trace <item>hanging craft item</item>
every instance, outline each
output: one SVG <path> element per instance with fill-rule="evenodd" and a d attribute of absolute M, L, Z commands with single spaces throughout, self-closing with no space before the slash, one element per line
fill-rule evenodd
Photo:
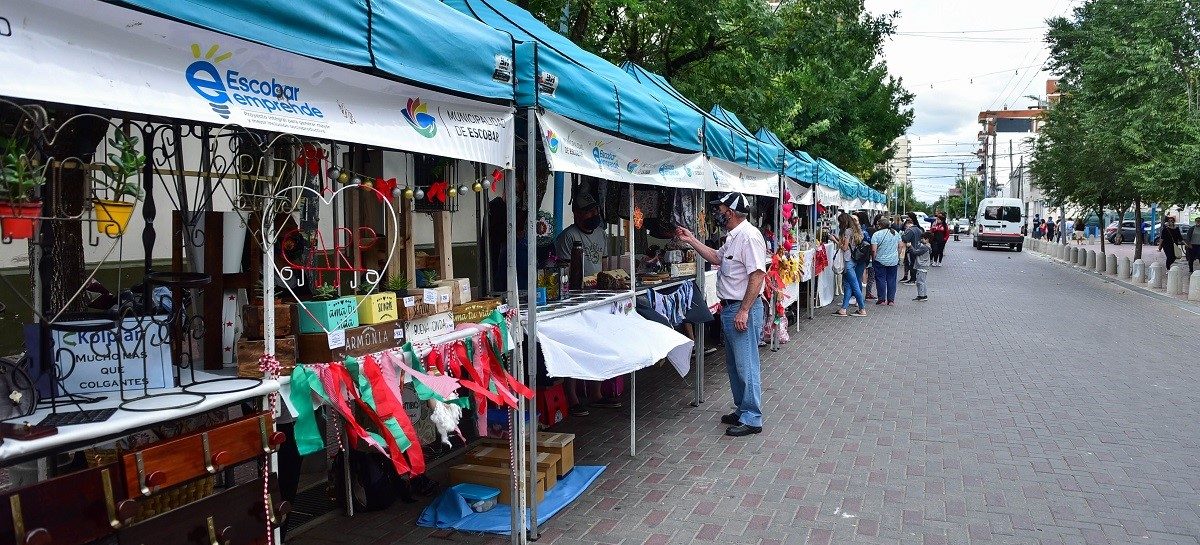
<path fill-rule="evenodd" d="M 549 211 L 539 210 L 537 213 L 537 217 L 535 225 L 538 246 L 543 247 L 552 244 L 554 236 L 552 224 L 553 220 L 553 216 Z"/>
<path fill-rule="evenodd" d="M 427 199 L 431 202 L 439 202 L 443 203 L 447 202 L 448 197 L 447 193 L 448 183 L 445 181 L 437 181 L 432 184 L 426 193 Z"/>
<path fill-rule="evenodd" d="M 376 189 L 375 194 L 378 200 L 381 202 L 385 201 L 388 197 L 393 195 L 397 185 L 397 180 L 393 178 L 386 179 L 377 177 L 372 185 L 365 185 L 365 189 Z"/>

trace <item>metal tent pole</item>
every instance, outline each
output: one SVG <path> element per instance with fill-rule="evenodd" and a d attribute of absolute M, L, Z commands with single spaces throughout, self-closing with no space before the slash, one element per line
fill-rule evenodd
<path fill-rule="evenodd" d="M 517 280 L 516 253 L 516 186 L 514 173 L 510 170 L 505 173 L 507 273 L 507 299 L 516 317 L 513 322 L 511 332 L 515 345 L 511 354 L 512 370 L 515 378 L 520 382 L 523 378 L 523 356 L 522 351 L 524 340 L 520 317 L 520 304 Z M 511 504 L 510 535 L 512 545 L 523 545 L 527 542 L 524 504 L 525 500 L 525 480 L 520 476 L 524 463 L 524 440 L 523 427 L 525 416 L 525 399 L 518 396 L 516 409 L 510 412 L 510 446 L 514 475 L 510 488 Z"/>
<path fill-rule="evenodd" d="M 786 156 L 782 153 L 777 156 L 777 161 L 780 169 L 777 181 L 777 196 L 775 214 L 775 240 L 774 251 L 777 255 L 782 248 L 784 237 L 782 215 L 783 201 L 785 194 L 784 179 L 786 168 Z M 771 337 L 770 344 L 771 351 L 778 351 L 780 334 L 774 323 L 780 318 L 776 314 L 781 298 L 777 290 L 773 293 L 770 303 L 771 307 L 770 316 Z"/>
<path fill-rule="evenodd" d="M 693 325 L 693 331 L 695 336 L 694 343 L 695 352 L 693 356 L 694 360 L 693 369 L 694 374 L 695 392 L 693 406 L 699 406 L 703 401 L 703 364 L 705 348 L 705 323 L 699 323 Z M 694 252 L 694 261 L 696 265 L 695 281 L 705 305 L 707 306 L 704 285 L 704 265 L 705 261 L 698 252 Z M 703 188 L 693 191 L 694 211 L 705 205 Z"/>
<path fill-rule="evenodd" d="M 538 207 L 537 196 L 536 166 L 537 152 L 536 142 L 538 137 L 535 109 L 531 107 L 526 110 L 527 129 L 526 134 L 526 194 L 528 211 L 526 221 L 527 262 L 526 278 L 527 282 L 528 340 L 526 351 L 527 383 L 535 396 L 533 403 L 533 417 L 529 427 L 528 487 L 531 491 L 536 489 L 538 476 L 537 465 L 537 442 L 538 424 L 536 403 L 537 383 L 537 284 L 536 280 L 537 268 L 537 235 L 536 224 Z M 532 540 L 538 539 L 537 501 L 529 501 L 530 512 L 529 535 Z"/>
<path fill-rule="evenodd" d="M 635 243 L 635 228 L 633 216 L 635 186 L 631 183 L 629 194 L 629 203 L 630 218 L 628 222 L 627 239 L 629 262 L 630 293 L 634 298 L 633 302 L 636 306 L 636 276 Z M 630 456 L 636 456 L 636 416 L 637 412 L 636 399 L 636 370 L 631 372 L 630 417 Z"/>

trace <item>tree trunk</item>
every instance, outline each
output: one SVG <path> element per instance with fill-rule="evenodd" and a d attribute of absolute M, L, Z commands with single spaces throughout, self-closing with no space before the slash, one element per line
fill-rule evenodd
<path fill-rule="evenodd" d="M 1135 216 L 1134 223 L 1135 249 L 1134 256 L 1134 260 L 1142 259 L 1143 241 L 1142 225 L 1143 219 L 1141 209 L 1141 205 L 1140 196 L 1135 198 L 1134 203 L 1134 212 Z"/>
<path fill-rule="evenodd" d="M 50 318 L 61 310 L 76 311 L 81 309 L 80 301 L 69 301 L 70 297 L 77 291 L 86 277 L 83 247 L 83 228 L 91 227 L 74 220 L 47 220 L 41 222 L 41 237 L 43 256 L 41 263 L 42 285 L 42 312 Z M 92 161 L 96 150 L 106 135 L 110 124 L 103 119 L 92 117 L 81 117 L 60 128 L 52 145 L 48 145 L 44 150 L 50 159 L 76 158 L 86 163 Z M 64 168 L 54 172 L 48 171 L 44 202 L 45 214 L 49 216 L 78 214 L 85 207 L 90 195 L 89 171 L 76 168 Z M 72 109 L 59 112 L 59 119 L 68 119 L 77 112 Z"/>

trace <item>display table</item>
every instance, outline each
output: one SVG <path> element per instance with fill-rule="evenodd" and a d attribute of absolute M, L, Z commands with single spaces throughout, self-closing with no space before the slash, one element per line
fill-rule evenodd
<path fill-rule="evenodd" d="M 0 446 L 0 466 L 7 466 L 50 454 L 82 447 L 125 435 L 169 421 L 196 415 L 214 409 L 267 395 L 280 389 L 279 381 L 264 381 L 256 387 L 242 391 L 224 394 L 206 394 L 202 402 L 188 407 L 155 411 L 136 411 L 118 410 L 104 422 L 59 427 L 57 434 L 25 442 L 7 437 Z M 118 392 L 113 392 L 108 399 L 84 405 L 85 409 L 101 409 L 117 407 L 121 402 Z M 40 409 L 27 417 L 15 420 L 11 422 L 36 424 L 52 412 L 48 409 Z M 197 371 L 197 379 L 216 378 L 220 377 Z M 70 412 L 75 406 L 58 407 L 58 412 Z M 152 391 L 155 392 L 179 392 L 180 388 Z"/>

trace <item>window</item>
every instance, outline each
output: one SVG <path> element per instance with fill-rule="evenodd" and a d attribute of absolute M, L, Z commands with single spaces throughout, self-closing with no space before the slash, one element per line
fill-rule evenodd
<path fill-rule="evenodd" d="M 1001 221 L 1019 223 L 1021 220 L 1021 213 L 1019 208 L 1014 206 L 986 206 L 984 212 L 984 220 Z"/>

